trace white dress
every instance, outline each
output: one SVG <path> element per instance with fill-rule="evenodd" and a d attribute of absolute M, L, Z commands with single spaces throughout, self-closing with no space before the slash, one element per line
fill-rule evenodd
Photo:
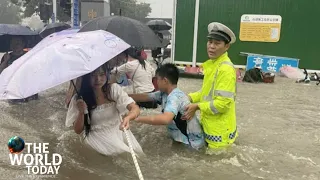
<path fill-rule="evenodd" d="M 106 155 L 116 155 L 125 152 L 130 152 L 127 143 L 126 137 L 124 132 L 119 129 L 121 122 L 120 115 L 124 113 L 128 104 L 129 104 L 135 101 L 125 93 L 120 86 L 116 84 L 112 84 L 110 94 L 111 92 L 111 98 L 115 101 L 107 104 L 99 105 L 96 109 L 92 110 L 91 115 L 91 130 L 88 135 L 84 140 L 84 143 L 88 145 L 100 153 Z M 76 96 L 74 96 L 71 101 L 67 114 L 66 121 L 66 127 L 73 127 L 73 123 L 77 118 L 79 111 L 76 105 Z M 131 142 L 134 150 L 137 155 L 143 155 L 143 151 L 140 145 L 137 141 L 132 132 L 128 130 Z M 85 136 L 84 130 L 80 135 L 80 137 L 82 140 Z"/>

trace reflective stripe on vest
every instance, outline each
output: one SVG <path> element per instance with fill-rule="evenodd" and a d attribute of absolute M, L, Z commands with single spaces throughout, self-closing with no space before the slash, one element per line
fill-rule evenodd
<path fill-rule="evenodd" d="M 215 84 L 218 73 L 219 67 L 223 64 L 229 65 L 235 68 L 233 64 L 234 63 L 232 63 L 228 61 L 223 61 L 225 62 L 221 62 L 214 76 L 214 80 L 212 84 L 212 86 L 208 95 L 204 97 L 204 100 L 209 101 L 211 101 L 210 105 L 211 109 L 215 114 L 216 112 L 214 111 L 217 111 L 215 107 L 214 109 L 212 97 L 213 91 L 215 96 L 218 96 L 230 98 L 236 98 L 235 93 L 227 91 L 219 90 L 214 90 L 214 84 Z M 237 91 L 237 81 L 235 85 L 236 89 L 236 93 Z"/>
<path fill-rule="evenodd" d="M 213 99 L 210 103 L 210 107 L 211 111 L 215 113 L 216 114 L 220 112 L 215 108 L 214 104 L 214 100 Z"/>

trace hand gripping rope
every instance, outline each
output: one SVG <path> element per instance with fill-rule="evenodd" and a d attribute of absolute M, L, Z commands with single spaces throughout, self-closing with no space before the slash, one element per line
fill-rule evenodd
<path fill-rule="evenodd" d="M 141 171 L 137 160 L 136 157 L 135 153 L 133 149 L 129 134 L 128 135 L 128 130 L 124 129 L 124 131 L 128 144 L 130 152 L 132 156 L 135 167 L 139 178 L 139 180 L 144 180 L 143 176 Z M 77 95 L 79 96 L 79 92 L 77 90 L 76 86 L 73 81 L 72 79 L 71 81 L 75 89 Z M 119 112 L 120 118 L 121 120 L 122 118 L 120 114 Z"/>

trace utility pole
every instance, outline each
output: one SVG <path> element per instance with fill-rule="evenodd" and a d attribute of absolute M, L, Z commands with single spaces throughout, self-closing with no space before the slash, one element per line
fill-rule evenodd
<path fill-rule="evenodd" d="M 55 23 L 56 22 L 57 12 L 57 1 L 56 0 L 52 0 L 53 6 L 53 10 L 52 13 L 53 11 L 52 16 L 51 19 L 52 17 L 52 23 Z"/>
<path fill-rule="evenodd" d="M 79 15 L 79 6 L 80 0 L 71 0 L 71 6 L 72 4 L 71 11 L 71 20 L 73 27 L 78 27 L 80 26 Z"/>

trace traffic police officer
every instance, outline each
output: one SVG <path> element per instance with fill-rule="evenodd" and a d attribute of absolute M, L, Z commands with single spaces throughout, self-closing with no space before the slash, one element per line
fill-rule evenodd
<path fill-rule="evenodd" d="M 188 94 L 191 102 L 192 102 L 186 109 L 186 114 L 183 119 L 190 119 L 195 114 L 196 110 L 200 110 L 200 118 L 205 134 L 206 140 L 209 149 L 219 149 L 227 147 L 233 143 L 238 135 L 237 133 L 235 104 L 236 88 L 236 71 L 230 59 L 229 59 L 227 51 L 236 40 L 234 33 L 226 26 L 217 22 L 213 22 L 208 25 L 208 31 L 207 52 L 210 59 L 203 63 L 203 68 L 204 78 L 202 87 L 200 91 Z"/>

